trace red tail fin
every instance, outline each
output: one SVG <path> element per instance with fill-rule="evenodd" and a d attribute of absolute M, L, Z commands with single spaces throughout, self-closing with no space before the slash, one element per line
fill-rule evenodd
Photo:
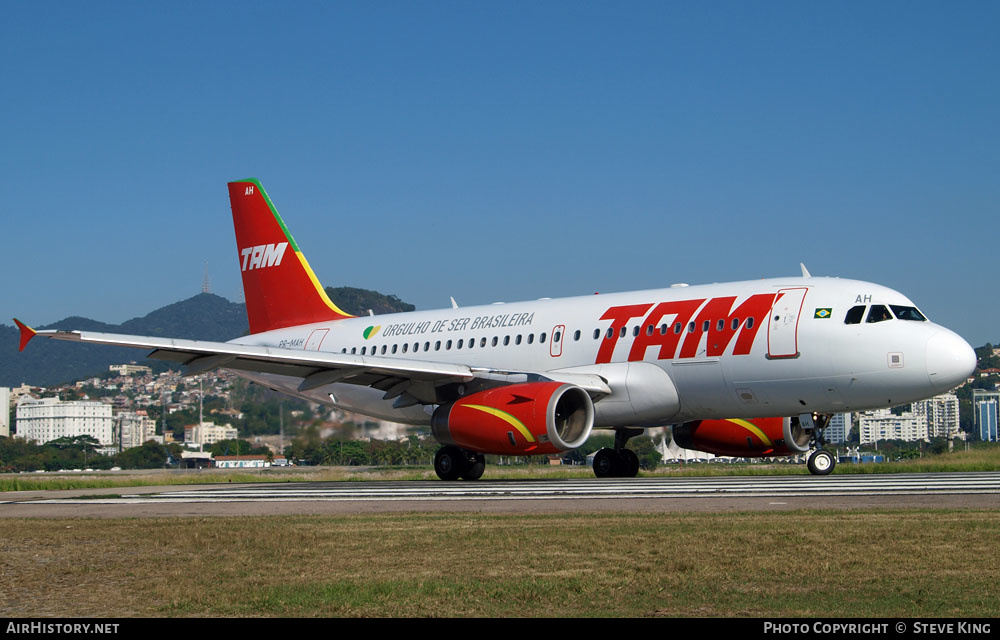
<path fill-rule="evenodd" d="M 228 183 L 237 243 L 239 264 L 242 274 L 250 332 L 256 333 L 298 325 L 353 317 L 337 307 L 326 294 L 258 180 L 252 178 Z"/>

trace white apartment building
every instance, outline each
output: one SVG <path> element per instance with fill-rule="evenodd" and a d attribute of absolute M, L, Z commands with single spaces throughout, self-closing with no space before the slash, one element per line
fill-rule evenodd
<path fill-rule="evenodd" d="M 921 401 L 912 403 L 911 408 L 914 414 L 926 416 L 929 437 L 955 438 L 959 435 L 960 427 L 959 402 L 958 397 L 953 393 L 946 393 Z"/>
<path fill-rule="evenodd" d="M 0 436 L 6 437 L 10 437 L 10 388 L 4 387 L 0 387 Z"/>
<path fill-rule="evenodd" d="M 145 410 L 140 412 L 121 412 L 115 417 L 120 440 L 120 446 L 122 450 L 141 446 L 146 441 L 155 439 L 156 421 L 145 414 Z"/>
<path fill-rule="evenodd" d="M 858 422 L 860 444 L 865 445 L 887 440 L 894 440 L 913 441 L 920 440 L 929 441 L 927 415 L 918 415 L 911 411 L 896 415 L 888 409 L 860 412 Z"/>
<path fill-rule="evenodd" d="M 194 444 L 202 446 L 211 445 L 222 440 L 236 439 L 238 436 L 238 430 L 230 425 L 217 425 L 213 422 L 203 422 L 199 425 L 190 425 L 185 427 L 185 444 Z"/>
<path fill-rule="evenodd" d="M 25 396 L 18 403 L 16 412 L 17 426 L 17 435 L 38 444 L 42 444 L 64 437 L 91 436 L 106 447 L 114 444 L 112 407 L 97 401 L 61 401 L 58 397 L 54 398 L 33 399 Z"/>
<path fill-rule="evenodd" d="M 129 364 L 121 364 L 117 365 L 110 365 L 108 369 L 112 372 L 115 372 L 122 376 L 143 375 L 151 375 L 152 371 L 150 367 L 141 365 Z"/>

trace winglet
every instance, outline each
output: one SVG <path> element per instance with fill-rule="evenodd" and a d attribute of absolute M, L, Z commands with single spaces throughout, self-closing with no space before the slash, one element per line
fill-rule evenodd
<path fill-rule="evenodd" d="M 802 273 L 802 277 L 805 278 L 811 278 L 811 274 L 810 273 L 804 264 L 805 263 L 800 263 L 800 265 Z"/>
<path fill-rule="evenodd" d="M 36 331 L 21 322 L 16 317 L 13 320 L 19 329 L 20 333 L 19 351 L 23 351 L 28 342 L 36 335 Z"/>

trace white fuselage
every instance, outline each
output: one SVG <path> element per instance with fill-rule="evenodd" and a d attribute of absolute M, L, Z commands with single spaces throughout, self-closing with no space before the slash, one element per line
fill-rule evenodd
<path fill-rule="evenodd" d="M 867 282 L 816 277 L 771 279 L 437 310 L 359 317 L 259 333 L 236 339 L 233 343 L 460 364 L 493 371 L 534 372 L 552 375 L 585 373 L 601 375 L 613 391 L 596 402 L 596 426 L 654 426 L 708 418 L 787 416 L 813 412 L 833 413 L 899 405 L 939 394 L 962 382 L 975 366 L 975 353 L 960 336 L 932 322 L 892 317 L 883 321 L 845 324 L 845 315 L 851 307 L 880 305 L 913 308 L 913 303 L 895 290 Z M 241 375 L 282 391 L 372 417 L 414 424 L 428 424 L 433 406 L 414 406 L 398 409 L 375 388 L 336 382 L 305 392 L 297 391 L 302 378 L 236 371 Z"/>

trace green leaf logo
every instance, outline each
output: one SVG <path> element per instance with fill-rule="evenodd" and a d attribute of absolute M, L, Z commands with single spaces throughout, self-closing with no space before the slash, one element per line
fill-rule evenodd
<path fill-rule="evenodd" d="M 363 335 L 366 340 L 372 338 L 377 334 L 381 327 L 379 324 L 375 326 L 370 326 L 364 330 Z"/>

